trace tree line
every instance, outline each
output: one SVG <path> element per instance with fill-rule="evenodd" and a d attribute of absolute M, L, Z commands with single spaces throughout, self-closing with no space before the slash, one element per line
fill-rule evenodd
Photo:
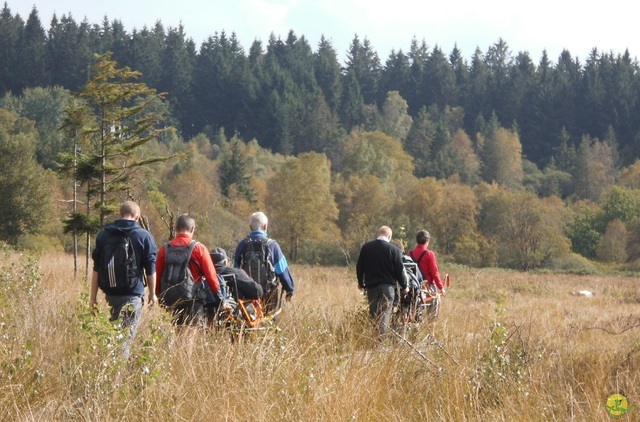
<path fill-rule="evenodd" d="M 198 218 L 199 237 L 208 244 L 230 248 L 247 232 L 245 219 L 254 209 L 264 209 L 271 218 L 270 233 L 277 236 L 293 262 L 348 263 L 378 226 L 388 223 L 408 246 L 419 229 L 430 229 L 434 247 L 452 261 L 472 265 L 495 265 L 525 269 L 541 267 L 590 271 L 593 259 L 633 270 L 640 255 L 640 164 L 624 148 L 615 127 L 608 125 L 600 138 L 584 132 L 575 140 L 570 126 L 559 125 L 558 139 L 539 164 L 528 158 L 522 119 L 505 124 L 497 107 L 475 115 L 469 128 L 467 107 L 417 97 L 418 87 L 406 90 L 381 88 L 392 66 L 355 67 L 355 63 L 378 59 L 368 43 L 355 38 L 346 68 L 339 66 L 330 43 L 313 53 L 304 39 L 290 33 L 286 42 L 272 38 L 265 53 L 257 41 L 247 57 L 233 36 L 211 37 L 207 84 L 189 86 L 186 96 L 175 96 L 176 90 L 152 89 L 146 75 L 118 62 L 115 51 L 91 57 L 84 78 L 75 91 L 57 84 L 6 89 L 0 100 L 0 160 L 3 170 L 0 187 L 6 217 L 0 227 L 0 239 L 24 247 L 75 249 L 66 233 L 87 234 L 87 241 L 109 214 L 112 203 L 131 198 L 141 203 L 156 239 L 170 238 L 173 215 L 188 211 Z M 488 82 L 495 83 L 497 72 L 487 62 L 489 53 L 481 58 Z M 183 101 L 198 103 L 198 98 L 210 100 L 207 106 L 190 114 Z M 98 40 L 118 25 L 104 21 L 104 31 L 87 25 Z M 16 22 L 5 5 L 0 31 L 4 31 L 8 16 Z M 428 52 L 424 45 L 426 67 L 438 49 Z M 204 43 L 199 54 L 191 49 L 196 64 L 203 58 Z M 468 85 L 475 68 L 464 66 Z M 38 19 L 34 8 L 24 28 Z M 164 52 L 169 35 L 165 35 L 158 50 Z M 124 45 L 134 46 L 135 31 Z M 166 61 L 183 69 L 182 60 Z M 513 69 L 507 66 L 506 79 L 512 78 Z M 423 102 L 417 111 L 411 101 Z M 492 49 L 507 46 L 500 40 Z M 367 51 L 365 59 L 355 52 Z M 195 70 L 184 75 L 201 75 Z"/>
<path fill-rule="evenodd" d="M 167 94 L 173 124 L 186 140 L 203 131 L 213 133 L 223 128 L 227 137 L 238 135 L 245 139 L 257 139 L 261 146 L 283 154 L 329 151 L 340 137 L 356 128 L 379 129 L 383 105 L 389 92 L 396 91 L 407 103 L 409 116 L 415 120 L 424 112 L 443 111 L 446 107 L 460 109 L 460 128 L 472 136 L 479 131 L 479 120 L 489 120 L 493 114 L 502 125 L 516 129 L 522 145 L 523 156 L 541 168 L 549 164 L 563 144 L 578 146 L 585 135 L 615 143 L 621 165 L 630 165 L 640 154 L 640 122 L 636 117 L 639 112 L 640 77 L 637 60 L 626 51 L 621 54 L 593 51 L 584 61 L 574 58 L 568 50 L 563 51 L 554 64 L 544 51 L 538 63 L 534 63 L 527 51 L 513 53 L 502 38 L 482 52 L 478 47 L 468 61 L 456 47 L 449 54 L 437 46 L 429 47 L 425 41 L 411 40 L 407 51 L 394 51 L 383 61 L 368 40 L 355 35 L 348 49 L 346 62 L 342 65 L 331 43 L 323 37 L 314 50 L 303 35 L 299 36 L 292 31 L 283 39 L 272 35 L 265 44 L 256 39 L 246 51 L 233 33 L 215 32 L 197 47 L 182 26 L 165 28 L 161 23 L 127 32 L 121 21 L 104 19 L 100 24 L 74 20 L 71 14 L 52 17 L 46 30 L 35 7 L 25 21 L 5 4 L 0 14 L 0 93 L 18 95 L 27 87 L 59 86 L 75 92 L 87 83 L 93 54 L 111 51 L 116 62 L 142 73 L 142 81 L 152 88 Z M 417 167 L 417 176 L 431 175 L 429 168 Z"/>

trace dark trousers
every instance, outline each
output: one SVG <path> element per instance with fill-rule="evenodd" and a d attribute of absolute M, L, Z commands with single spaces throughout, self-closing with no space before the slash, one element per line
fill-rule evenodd
<path fill-rule="evenodd" d="M 177 303 L 171 307 L 172 315 L 172 323 L 176 325 L 185 325 L 200 326 L 205 325 L 205 311 L 203 302 L 196 300 L 185 300 Z"/>
<path fill-rule="evenodd" d="M 388 284 L 382 284 L 367 289 L 367 296 L 369 304 L 369 314 L 371 318 L 377 326 L 378 334 L 382 336 L 386 333 L 390 323 L 391 316 L 395 292 L 395 286 Z"/>

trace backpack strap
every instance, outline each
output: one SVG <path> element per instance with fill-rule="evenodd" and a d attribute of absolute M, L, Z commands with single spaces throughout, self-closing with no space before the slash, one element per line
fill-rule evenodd
<path fill-rule="evenodd" d="M 192 253 L 198 243 L 194 240 L 192 240 L 189 245 L 188 249 L 188 253 L 189 257 L 187 261 L 187 265 L 188 265 L 192 262 L 197 266 L 200 271 L 200 277 L 204 277 L 203 270 L 202 272 L 202 268 L 200 265 L 197 261 L 192 259 Z"/>
<path fill-rule="evenodd" d="M 413 255 L 413 251 L 410 251 L 409 255 L 415 262 L 417 266 L 418 270 L 422 276 L 422 278 L 426 280 L 426 275 L 421 273 L 423 272 L 422 271 L 419 264 L 422 259 L 428 252 L 428 251 L 429 250 L 425 249 L 418 258 L 417 260 L 415 259 Z"/>
<path fill-rule="evenodd" d="M 428 251 L 428 250 L 425 249 L 422 253 L 418 258 L 417 261 L 413 253 L 413 251 L 412 249 L 409 253 L 409 255 L 414 262 L 419 263 L 420 261 Z"/>
<path fill-rule="evenodd" d="M 419 264 L 419 263 L 422 259 L 428 252 L 429 251 L 425 249 L 418 258 L 416 261 L 411 253 L 411 258 L 414 259 L 417 264 Z"/>

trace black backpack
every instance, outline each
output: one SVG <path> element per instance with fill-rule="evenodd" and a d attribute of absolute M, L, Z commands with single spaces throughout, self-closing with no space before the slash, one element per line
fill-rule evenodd
<path fill-rule="evenodd" d="M 206 296 L 206 291 L 203 286 L 206 284 L 204 280 L 197 283 L 192 274 L 189 264 L 192 252 L 197 242 L 192 240 L 188 246 L 173 246 L 169 241 L 165 245 L 165 264 L 161 281 L 161 295 L 160 299 L 163 304 L 167 306 L 172 306 L 179 302 L 198 299 L 205 300 Z"/>
<path fill-rule="evenodd" d="M 108 230 L 109 236 L 106 236 L 106 240 L 101 252 L 98 273 L 98 285 L 103 292 L 110 295 L 121 295 L 131 293 L 136 287 L 140 279 L 140 272 L 137 265 L 135 252 L 132 243 L 131 239 L 126 232 L 119 230 Z"/>
<path fill-rule="evenodd" d="M 273 241 L 272 239 L 262 238 L 246 238 L 244 243 L 243 250 L 241 257 L 241 267 L 251 278 L 262 286 L 266 296 L 278 288 L 275 271 L 271 259 L 271 255 L 269 246 Z"/>

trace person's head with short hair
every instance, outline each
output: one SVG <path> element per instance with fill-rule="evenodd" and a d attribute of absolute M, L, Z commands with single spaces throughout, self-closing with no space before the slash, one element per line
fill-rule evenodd
<path fill-rule="evenodd" d="M 119 217 L 123 219 L 133 220 L 137 221 L 140 217 L 141 212 L 139 205 L 132 201 L 125 201 L 121 206 L 119 212 Z"/>
<path fill-rule="evenodd" d="M 392 231 L 390 227 L 386 226 L 382 226 L 378 229 L 377 234 L 377 238 L 384 237 L 389 241 L 391 240 L 392 236 Z"/>
<path fill-rule="evenodd" d="M 423 245 L 430 241 L 430 233 L 426 230 L 420 230 L 416 235 L 416 241 L 418 244 Z"/>
<path fill-rule="evenodd" d="M 225 265 L 227 264 L 227 260 L 228 258 L 226 252 L 223 248 L 219 247 L 216 247 L 215 249 L 210 252 L 211 257 L 214 264 L 217 265 Z"/>
<path fill-rule="evenodd" d="M 249 221 L 249 225 L 251 230 L 260 230 L 267 231 L 268 220 L 267 216 L 262 212 L 255 212 L 250 216 Z"/>
<path fill-rule="evenodd" d="M 190 215 L 185 213 L 178 216 L 175 225 L 175 229 L 177 233 L 193 234 L 195 230 L 195 221 Z"/>

